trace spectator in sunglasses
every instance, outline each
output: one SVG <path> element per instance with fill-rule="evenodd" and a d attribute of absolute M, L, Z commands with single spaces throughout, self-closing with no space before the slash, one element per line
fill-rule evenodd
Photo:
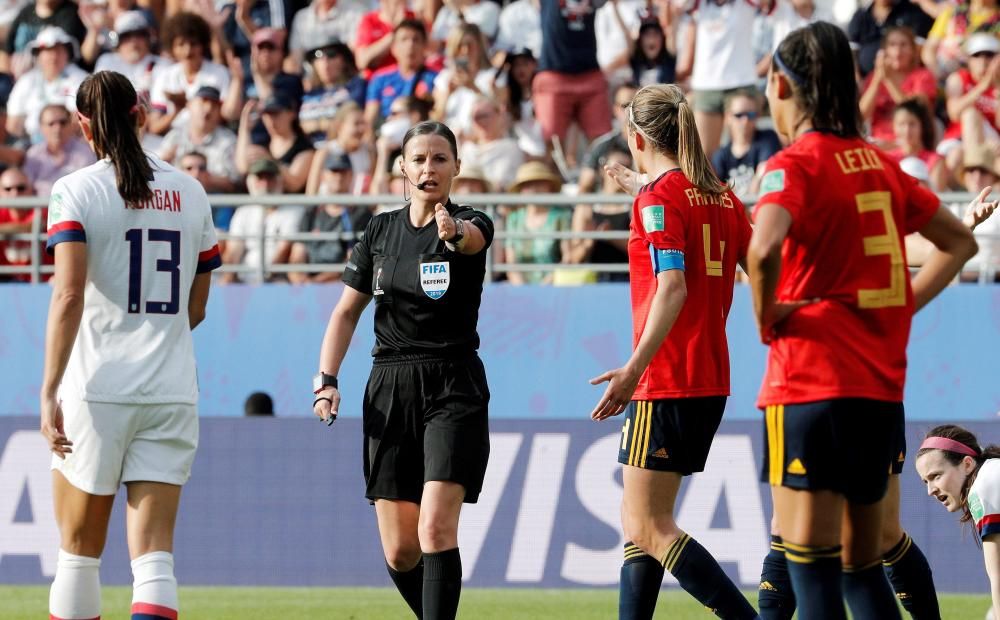
<path fill-rule="evenodd" d="M 44 140 L 27 150 L 23 169 L 32 181 L 34 191 L 38 196 L 48 197 L 52 186 L 59 178 L 95 162 L 96 158 L 86 143 L 78 137 L 77 128 L 73 122 L 69 112 L 64 106 L 57 104 L 49 104 L 43 108 L 39 116 L 40 131 Z"/>
<path fill-rule="evenodd" d="M 760 103 L 757 97 L 743 92 L 730 97 L 726 105 L 725 122 L 731 140 L 719 148 L 712 156 L 712 163 L 719 178 L 731 186 L 734 192 L 741 200 L 756 194 L 760 171 L 767 160 L 781 149 L 781 143 L 776 133 L 772 130 L 756 128 L 756 121 L 760 113 Z"/>
<path fill-rule="evenodd" d="M 0 266 L 24 266 L 30 264 L 30 242 L 9 240 L 4 239 L 8 235 L 21 234 L 31 232 L 33 211 L 9 208 L 0 208 Z M 0 174 L 0 202 L 7 199 L 28 197 L 34 194 L 28 176 L 18 167 L 9 167 Z M 11 281 L 25 281 L 27 277 L 20 275 L 0 274 L 0 282 Z"/>

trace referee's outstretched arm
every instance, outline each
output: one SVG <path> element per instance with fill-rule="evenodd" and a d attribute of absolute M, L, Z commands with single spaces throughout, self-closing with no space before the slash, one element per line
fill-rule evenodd
<path fill-rule="evenodd" d="M 447 241 L 456 235 L 457 222 L 448 212 L 442 203 L 437 203 L 435 207 L 435 218 L 438 228 L 439 239 L 446 241 L 449 248 L 462 254 L 474 255 L 480 252 L 486 245 L 485 237 L 473 220 L 463 220 L 461 225 L 464 227 L 463 236 L 457 244 L 453 244 Z"/>

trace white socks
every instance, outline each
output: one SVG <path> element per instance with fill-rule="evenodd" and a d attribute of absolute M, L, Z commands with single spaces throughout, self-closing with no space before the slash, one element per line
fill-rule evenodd
<path fill-rule="evenodd" d="M 173 573 L 173 557 L 171 553 L 163 551 L 154 551 L 146 554 L 132 561 L 133 583 L 132 614 L 143 614 L 148 617 L 161 618 L 172 620 L 177 618 L 178 603 L 177 582 Z"/>
<path fill-rule="evenodd" d="M 75 555 L 60 549 L 58 553 L 57 568 L 55 578 L 50 589 L 49 611 L 52 618 L 56 620 L 90 620 L 99 618 L 101 611 L 101 597 L 99 573 L 100 559 Z"/>

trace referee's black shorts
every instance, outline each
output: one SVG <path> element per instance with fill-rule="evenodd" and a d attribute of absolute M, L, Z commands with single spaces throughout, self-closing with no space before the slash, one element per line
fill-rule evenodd
<path fill-rule="evenodd" d="M 676 472 L 685 475 L 703 471 L 715 435 L 721 422 L 727 399 L 726 395 L 631 402 L 624 420 L 618 460 L 622 464 L 645 469 Z"/>
<path fill-rule="evenodd" d="M 858 398 L 843 398 L 805 403 L 768 406 L 765 411 L 765 446 L 761 480 L 772 485 L 804 490 L 830 490 L 844 495 L 848 502 L 870 504 L 881 500 L 887 489 L 889 474 L 899 474 L 906 455 L 903 403 Z"/>
<path fill-rule="evenodd" d="M 490 395 L 483 365 L 479 357 L 474 354 L 456 359 L 446 359 L 424 355 L 405 355 L 376 358 L 366 390 L 363 407 L 364 445 L 364 467 L 367 499 L 392 499 L 420 503 L 424 483 L 430 481 L 448 481 L 460 484 L 465 488 L 465 503 L 475 503 L 482 488 L 489 454 L 488 404 Z"/>

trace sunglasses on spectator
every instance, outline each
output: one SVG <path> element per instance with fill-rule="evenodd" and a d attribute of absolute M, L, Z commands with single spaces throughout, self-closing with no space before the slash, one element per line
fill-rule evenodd
<path fill-rule="evenodd" d="M 28 184 L 16 184 L 18 185 L 4 186 L 3 185 L 2 190 L 6 192 L 23 192 L 28 190 Z"/>
<path fill-rule="evenodd" d="M 976 58 L 994 58 L 997 54 L 996 52 L 986 51 L 983 51 L 972 54 L 971 57 Z"/>
<path fill-rule="evenodd" d="M 758 113 L 754 111 L 745 111 L 743 112 L 737 112 L 732 114 L 735 118 L 739 119 L 754 120 L 758 117 Z"/>
<path fill-rule="evenodd" d="M 257 50 L 270 51 L 277 51 L 277 46 L 272 43 L 268 42 L 263 42 L 256 45 Z"/>
<path fill-rule="evenodd" d="M 262 180 L 269 181 L 279 178 L 274 174 L 270 172 L 262 171 L 252 175 Z"/>

